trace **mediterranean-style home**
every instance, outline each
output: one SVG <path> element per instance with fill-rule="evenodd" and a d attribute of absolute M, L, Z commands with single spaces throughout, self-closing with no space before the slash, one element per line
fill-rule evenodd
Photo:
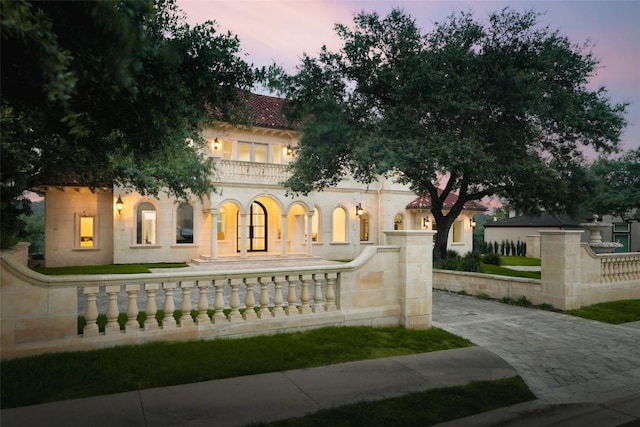
<path fill-rule="evenodd" d="M 114 187 L 91 189 L 78 183 L 59 183 L 34 189 L 45 198 L 45 263 L 47 267 L 120 263 L 185 262 L 204 264 L 256 256 L 283 257 L 314 256 L 332 260 L 353 259 L 365 246 L 385 244 L 383 230 L 432 229 L 434 223 L 428 198 L 418 198 L 405 186 L 383 177 L 369 185 L 363 185 L 346 176 L 336 187 L 304 196 L 291 196 L 281 184 L 289 176 L 288 165 L 293 160 L 300 134 L 288 126 L 280 112 L 284 99 L 261 95 L 251 95 L 248 102 L 255 119 L 253 127 L 237 127 L 224 123 L 202 130 L 208 142 L 206 155 L 215 159 L 215 191 L 202 201 L 196 198 L 187 203 L 180 203 L 163 195 L 152 197 Z M 468 203 L 452 228 L 449 237 L 449 247 L 462 253 L 472 250 L 472 216 L 486 209 L 480 204 Z M 456 199 L 452 194 L 449 204 Z"/>

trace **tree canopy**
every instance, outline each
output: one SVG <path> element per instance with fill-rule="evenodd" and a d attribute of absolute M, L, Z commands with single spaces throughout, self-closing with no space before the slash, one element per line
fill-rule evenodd
<path fill-rule="evenodd" d="M 589 213 L 596 213 L 600 215 L 609 214 L 619 217 L 625 221 L 636 220 L 640 221 L 640 148 L 627 152 L 618 159 L 600 158 L 590 165 L 589 170 L 596 186 L 592 195 L 585 200 L 585 210 Z"/>
<path fill-rule="evenodd" d="M 411 17 L 399 10 L 394 10 L 386 17 L 362 12 L 356 16 L 352 28 L 338 23 L 335 28 L 344 43 L 339 51 L 333 52 L 323 47 L 316 58 L 305 54 L 295 74 L 281 76 L 281 89 L 292 101 L 288 116 L 299 122 L 302 136 L 288 186 L 295 192 L 305 193 L 337 184 L 341 175 L 348 172 L 361 182 L 371 182 L 380 174 L 392 174 L 419 195 L 430 195 L 433 205 L 432 210 L 438 229 L 434 254 L 436 258 L 444 257 L 449 230 L 466 202 L 499 195 L 517 209 L 529 213 L 539 210 L 572 212 L 588 190 L 581 147 L 590 146 L 602 153 L 616 152 L 621 131 L 625 124 L 625 104 L 611 104 L 604 87 L 590 91 L 588 84 L 599 63 L 585 46 L 574 45 L 564 36 L 538 24 L 539 14 L 533 12 L 519 13 L 507 9 L 489 16 L 486 24 L 476 20 L 468 13 L 456 13 L 423 34 Z M 448 211 L 443 210 L 443 202 L 451 192 L 459 194 L 458 202 Z"/>
<path fill-rule="evenodd" d="M 200 153 L 203 124 L 215 119 L 242 123 L 246 117 L 242 94 L 253 86 L 260 73 L 242 59 L 238 38 L 230 33 L 219 34 L 213 21 L 190 28 L 173 0 L 108 1 L 86 2 L 6 1 L 1 2 L 1 49 L 2 201 L 2 235 L 15 233 L 19 228 L 18 214 L 28 209 L 28 203 L 21 196 L 25 190 L 41 184 L 60 185 L 73 183 L 95 187 L 114 184 L 155 195 L 162 190 L 181 198 L 193 195 L 202 197 L 211 191 L 213 169 Z"/>

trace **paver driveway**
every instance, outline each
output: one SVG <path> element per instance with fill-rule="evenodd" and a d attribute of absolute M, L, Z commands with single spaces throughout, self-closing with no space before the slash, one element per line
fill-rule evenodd
<path fill-rule="evenodd" d="M 622 325 L 612 325 L 551 312 L 508 305 L 493 301 L 434 290 L 433 299 L 433 325 L 466 338 L 501 357 L 516 369 L 539 399 L 554 403 L 577 402 L 602 402 L 640 392 L 640 330 Z"/>

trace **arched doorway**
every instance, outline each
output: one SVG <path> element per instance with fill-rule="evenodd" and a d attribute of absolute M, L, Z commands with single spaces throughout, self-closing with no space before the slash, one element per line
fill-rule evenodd
<path fill-rule="evenodd" d="M 250 208 L 250 213 L 248 217 L 248 226 L 247 251 L 250 252 L 266 252 L 268 248 L 267 249 L 268 222 L 267 211 L 264 205 L 260 202 L 254 201 Z M 241 221 L 237 217 L 237 252 L 241 252 L 242 245 L 241 236 Z"/>

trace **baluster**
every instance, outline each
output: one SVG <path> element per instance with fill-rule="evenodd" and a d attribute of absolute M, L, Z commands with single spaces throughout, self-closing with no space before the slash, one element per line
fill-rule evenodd
<path fill-rule="evenodd" d="M 283 297 L 282 288 L 283 284 L 285 285 L 288 283 L 284 280 L 278 280 L 274 277 L 275 288 L 274 301 L 274 307 L 272 313 L 273 317 L 277 317 L 281 316 L 285 313 L 282 306 L 284 301 Z"/>
<path fill-rule="evenodd" d="M 298 310 L 296 306 L 297 298 L 296 289 L 297 283 L 296 276 L 286 276 L 286 280 L 288 281 L 288 292 L 287 299 L 288 305 L 286 309 L 287 315 L 297 315 L 299 314 Z"/>
<path fill-rule="evenodd" d="M 301 301 L 300 314 L 307 314 L 313 312 L 309 304 L 309 276 L 301 275 L 300 274 L 299 279 L 301 282 Z"/>
<path fill-rule="evenodd" d="M 240 284 L 243 283 L 242 279 L 228 279 L 231 287 L 231 293 L 230 306 L 231 310 L 229 314 L 229 321 L 237 321 L 243 318 L 239 310 L 240 303 L 239 290 Z"/>
<path fill-rule="evenodd" d="M 257 314 L 254 309 L 255 305 L 255 299 L 254 290 L 255 280 L 245 278 L 243 281 L 246 287 L 245 307 L 244 319 L 249 320 L 257 319 Z"/>
<path fill-rule="evenodd" d="M 139 285 L 125 285 L 125 290 L 127 294 L 128 301 L 127 306 L 127 321 L 125 327 L 125 332 L 132 332 L 139 331 L 140 327 L 137 317 L 139 313 L 139 308 L 137 302 L 138 293 L 142 287 Z"/>
<path fill-rule="evenodd" d="M 328 312 L 336 310 L 335 297 L 335 292 L 336 274 L 325 273 L 325 276 L 327 285 L 326 292 L 326 303 L 325 308 Z"/>
<path fill-rule="evenodd" d="M 99 334 L 99 329 L 97 323 L 98 313 L 96 301 L 97 295 L 100 289 L 96 286 L 97 287 L 85 287 L 83 292 L 84 292 L 86 303 L 86 307 L 84 316 L 86 321 L 86 324 L 83 329 L 83 336 L 94 336 Z"/>
<path fill-rule="evenodd" d="M 322 280 L 323 274 L 313 274 L 312 279 L 314 282 L 314 303 L 312 308 L 314 313 L 319 313 L 324 311 L 323 299 L 322 294 Z"/>
<path fill-rule="evenodd" d="M 180 287 L 182 290 L 182 297 L 181 308 L 182 314 L 180 320 L 180 327 L 186 327 L 193 326 L 195 323 L 191 315 L 192 306 L 191 299 L 191 293 L 193 285 L 193 282 L 180 282 Z"/>
<path fill-rule="evenodd" d="M 176 328 L 177 323 L 174 317 L 175 306 L 174 297 L 174 291 L 176 287 L 176 283 L 163 283 L 163 287 L 165 296 L 163 309 L 164 313 L 163 322 L 163 329 L 169 329 Z"/>
<path fill-rule="evenodd" d="M 147 296 L 145 311 L 146 317 L 144 324 L 144 331 L 158 329 L 159 326 L 156 317 L 157 311 L 156 296 L 156 292 L 159 288 L 159 284 L 144 284 Z"/>
<path fill-rule="evenodd" d="M 270 315 L 269 304 L 270 299 L 268 291 L 269 284 L 271 283 L 271 277 L 259 277 L 258 280 L 260 284 L 260 310 L 258 314 L 261 319 L 265 319 Z"/>
<path fill-rule="evenodd" d="M 223 293 L 224 289 L 224 285 L 229 279 L 223 279 L 214 281 L 215 292 L 214 309 L 215 309 L 213 317 L 215 322 L 219 322 L 226 321 L 227 319 L 223 312 L 224 308 L 224 298 Z"/>
<path fill-rule="evenodd" d="M 208 281 L 200 281 L 196 283 L 199 290 L 198 311 L 198 315 L 196 321 L 197 325 L 203 325 L 210 324 L 212 320 L 208 315 L 207 311 L 209 306 L 207 293 L 208 285 Z"/>
<path fill-rule="evenodd" d="M 107 324 L 105 326 L 105 334 L 118 333 L 120 332 L 120 327 L 118 323 L 118 319 L 119 313 L 117 302 L 118 295 L 120 291 L 120 285 L 107 285 L 106 288 L 106 292 L 108 296 L 108 303 L 106 315 L 107 320 Z"/>

